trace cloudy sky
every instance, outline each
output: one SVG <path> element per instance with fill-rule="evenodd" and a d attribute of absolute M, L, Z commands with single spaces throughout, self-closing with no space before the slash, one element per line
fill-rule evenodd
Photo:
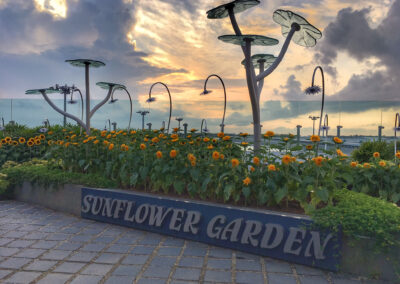
<path fill-rule="evenodd" d="M 227 1 L 223 0 L 0 0 L 0 105 L 0 111 L 6 112 L 5 104 L 9 98 L 25 98 L 24 91 L 31 88 L 45 87 L 59 83 L 75 84 L 83 89 L 83 70 L 64 63 L 65 59 L 86 58 L 100 60 L 106 63 L 106 67 L 91 70 L 91 90 L 96 99 L 104 97 L 104 91 L 93 84 L 99 81 L 119 82 L 127 86 L 135 100 L 135 110 L 148 107 L 145 101 L 151 84 L 160 80 L 170 87 L 174 103 L 174 116 L 183 116 L 191 122 L 204 118 L 217 125 L 222 113 L 223 94 L 217 81 L 210 81 L 210 88 L 215 91 L 207 97 L 199 96 L 205 79 L 210 74 L 215 73 L 223 78 L 227 87 L 228 99 L 227 123 L 232 131 L 251 130 L 250 104 L 245 79 L 245 71 L 241 64 L 243 56 L 239 46 L 223 43 L 216 38 L 220 35 L 233 33 L 229 19 L 213 20 L 206 19 L 206 11 Z M 321 99 L 304 96 L 303 91 L 310 83 L 314 66 L 321 65 L 326 73 L 326 90 L 330 120 L 335 125 L 341 123 L 349 130 L 360 128 L 375 131 L 382 113 L 384 123 L 391 124 L 399 105 L 400 76 L 400 57 L 397 50 L 400 45 L 400 0 L 261 0 L 261 4 L 236 16 L 243 33 L 264 35 L 278 39 L 280 44 L 272 47 L 254 48 L 254 53 L 271 53 L 277 55 L 284 41 L 280 27 L 272 19 L 273 11 L 279 8 L 295 11 L 323 32 L 323 36 L 315 48 L 306 48 L 292 43 L 285 58 L 275 72 L 266 78 L 261 98 L 263 111 L 262 116 L 264 128 L 286 130 L 294 129 L 296 124 L 311 126 L 307 115 L 317 114 L 318 103 L 306 101 Z M 153 120 L 166 119 L 167 97 L 161 86 L 153 91 L 158 100 L 152 104 Z M 122 105 L 109 111 L 127 110 L 126 105 Z"/>

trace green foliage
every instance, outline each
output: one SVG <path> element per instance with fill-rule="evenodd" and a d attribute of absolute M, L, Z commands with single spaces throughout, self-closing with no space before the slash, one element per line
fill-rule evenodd
<path fill-rule="evenodd" d="M 6 179 L 8 178 L 6 174 L 0 173 L 0 195 L 4 194 L 8 188 L 9 186 L 9 181 Z"/>
<path fill-rule="evenodd" d="M 22 182 L 27 181 L 36 184 L 42 185 L 47 187 L 52 186 L 56 186 L 64 184 L 76 184 L 86 186 L 101 188 L 117 188 L 118 184 L 98 174 L 92 174 L 72 173 L 66 172 L 59 168 L 55 167 L 49 167 L 47 161 L 35 160 L 37 159 L 13 166 L 2 167 L 0 177 L 5 174 L 7 185 L 9 184 L 13 187 L 22 184 Z"/>
<path fill-rule="evenodd" d="M 335 192 L 334 197 L 335 203 L 327 206 L 321 209 L 314 209 L 307 212 L 319 227 L 336 230 L 341 226 L 344 234 L 356 239 L 362 236 L 373 238 L 378 249 L 386 249 L 392 246 L 400 246 L 400 208 L 394 204 L 375 198 L 368 196 L 362 193 L 358 193 L 343 189 Z"/>
<path fill-rule="evenodd" d="M 352 158 L 357 161 L 361 163 L 368 162 L 370 161 L 372 157 L 374 152 L 379 152 L 380 154 L 382 159 L 386 160 L 390 160 L 394 158 L 394 143 L 388 143 L 384 141 L 367 141 L 369 142 L 365 142 L 361 143 L 360 147 L 352 152 Z M 397 147 L 399 147 L 400 146 L 400 142 L 397 142 Z"/>

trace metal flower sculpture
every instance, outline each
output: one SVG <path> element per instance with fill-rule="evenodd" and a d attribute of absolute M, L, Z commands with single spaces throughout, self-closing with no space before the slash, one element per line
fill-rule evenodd
<path fill-rule="evenodd" d="M 85 67 L 85 87 L 86 95 L 85 93 L 86 120 L 85 122 L 77 117 L 62 110 L 53 103 L 48 96 L 48 94 L 53 93 L 59 93 L 60 91 L 53 88 L 49 88 L 29 90 L 25 91 L 27 95 L 36 94 L 41 94 L 49 105 L 55 110 L 64 116 L 69 118 L 75 121 L 84 128 L 87 134 L 90 135 L 91 133 L 91 123 L 90 125 L 91 118 L 97 110 L 105 104 L 110 98 L 115 87 L 116 88 L 126 88 L 122 85 L 113 83 L 101 82 L 97 83 L 97 85 L 108 90 L 106 97 L 91 110 L 90 104 L 91 102 L 90 98 L 89 77 L 89 67 L 96 68 L 104 66 L 106 65 L 102 62 L 98 61 L 89 59 L 77 59 L 73 60 L 65 60 L 73 66 L 78 67 Z"/>
<path fill-rule="evenodd" d="M 398 113 L 396 113 L 395 119 L 394 136 L 395 140 L 394 143 L 394 147 L 395 157 L 397 158 L 396 154 L 397 152 L 397 132 L 400 132 L 400 114 Z"/>
<path fill-rule="evenodd" d="M 156 98 L 151 96 L 152 90 L 155 85 L 159 84 L 163 86 L 164 86 L 167 91 L 169 98 L 169 115 L 168 122 L 167 133 L 169 133 L 171 117 L 172 113 L 172 99 L 170 91 L 168 87 L 165 83 L 159 82 L 157 82 L 151 85 L 149 92 L 149 98 L 145 101 L 149 103 L 156 101 Z"/>
<path fill-rule="evenodd" d="M 245 56 L 245 65 L 247 82 L 252 108 L 254 136 L 254 150 L 260 149 L 261 139 L 260 106 L 260 95 L 264 85 L 264 78 L 270 74 L 278 67 L 284 56 L 292 39 L 297 44 L 309 47 L 314 46 L 317 40 L 322 36 L 321 32 L 310 24 L 302 17 L 290 11 L 280 10 L 276 10 L 273 16 L 273 20 L 282 26 L 282 33 L 286 38 L 278 57 L 275 58 L 271 64 L 258 64 L 259 70 L 258 76 L 255 73 L 255 64 L 254 59 L 251 55 L 251 49 L 253 45 L 269 46 L 278 44 L 278 40 L 264 36 L 254 35 L 243 35 L 234 15 L 260 4 L 260 0 L 236 0 L 231 2 L 217 7 L 208 11 L 206 16 L 210 19 L 221 19 L 229 16 L 235 35 L 230 35 L 220 36 L 219 39 L 225 42 L 241 45 L 242 50 Z"/>

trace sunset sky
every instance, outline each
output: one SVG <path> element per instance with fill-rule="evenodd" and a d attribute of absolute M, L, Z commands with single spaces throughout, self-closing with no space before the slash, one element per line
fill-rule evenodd
<path fill-rule="evenodd" d="M 126 85 L 135 98 L 135 110 L 148 107 L 145 102 L 151 84 L 158 81 L 166 83 L 170 88 L 174 102 L 174 117 L 182 116 L 192 122 L 204 118 L 217 125 L 222 114 L 223 96 L 219 82 L 212 80 L 209 88 L 215 91 L 208 96 L 200 96 L 205 78 L 212 73 L 220 75 L 225 81 L 228 95 L 227 128 L 232 131 L 251 131 L 251 110 L 245 78 L 245 70 L 240 63 L 244 57 L 239 46 L 223 43 L 216 38 L 221 35 L 233 33 L 229 19 L 211 20 L 206 18 L 206 11 L 228 1 L 221 0 L 0 0 L 0 100 L 0 104 L 4 104 L 8 98 L 26 98 L 24 93 L 26 89 L 46 87 L 59 83 L 74 84 L 84 89 L 84 71 L 64 63 L 64 59 L 89 58 L 106 62 L 106 67 L 91 70 L 91 92 L 95 98 L 100 99 L 105 95 L 103 90 L 95 86 L 95 82 L 102 81 L 118 82 Z M 307 48 L 291 43 L 287 54 L 277 70 L 266 78 L 262 96 L 262 116 L 264 128 L 288 131 L 300 124 L 310 127 L 309 114 L 317 115 L 318 104 L 310 110 L 300 111 L 302 103 L 296 103 L 297 109 L 289 101 L 320 100 L 320 96 L 311 98 L 303 94 L 303 90 L 310 85 L 314 66 L 321 65 L 326 73 L 326 85 L 327 101 L 360 101 L 351 105 L 353 109 L 341 105 L 329 114 L 333 125 L 344 124 L 348 131 L 360 128 L 375 132 L 382 111 L 384 123 L 390 126 L 400 104 L 391 102 L 399 102 L 400 79 L 400 57 L 398 51 L 400 44 L 400 0 L 261 0 L 261 4 L 236 16 L 243 33 L 264 35 L 278 39 L 279 45 L 271 47 L 255 47 L 253 53 L 269 53 L 277 55 L 284 41 L 280 26 L 271 19 L 275 9 L 286 9 L 298 13 L 323 32 L 323 36 L 314 48 Z M 154 112 L 153 120 L 166 120 L 167 97 L 162 87 L 156 87 L 154 95 L 158 99 L 150 106 Z M 382 101 L 382 105 L 364 103 L 368 101 Z M 269 101 L 279 101 L 276 107 Z"/>

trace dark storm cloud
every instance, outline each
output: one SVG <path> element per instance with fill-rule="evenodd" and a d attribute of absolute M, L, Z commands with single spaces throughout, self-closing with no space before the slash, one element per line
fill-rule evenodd
<path fill-rule="evenodd" d="M 323 64 L 328 66 L 336 60 L 338 52 L 342 51 L 346 52 L 351 56 L 360 61 L 364 61 L 372 57 L 378 58 L 380 62 L 376 67 L 386 67 L 386 70 L 372 71 L 366 74 L 360 75 L 353 75 L 347 86 L 331 99 L 352 100 L 396 100 L 400 99 L 398 91 L 400 88 L 400 82 L 398 78 L 400 74 L 400 57 L 398 51 L 400 44 L 400 34 L 398 30 L 400 26 L 400 0 L 396 0 L 391 7 L 385 19 L 375 28 L 370 27 L 367 20 L 369 10 L 365 9 L 355 11 L 350 8 L 343 9 L 339 12 L 335 21 L 329 24 L 324 32 L 324 39 L 319 46 L 319 51 L 315 58 Z"/>

